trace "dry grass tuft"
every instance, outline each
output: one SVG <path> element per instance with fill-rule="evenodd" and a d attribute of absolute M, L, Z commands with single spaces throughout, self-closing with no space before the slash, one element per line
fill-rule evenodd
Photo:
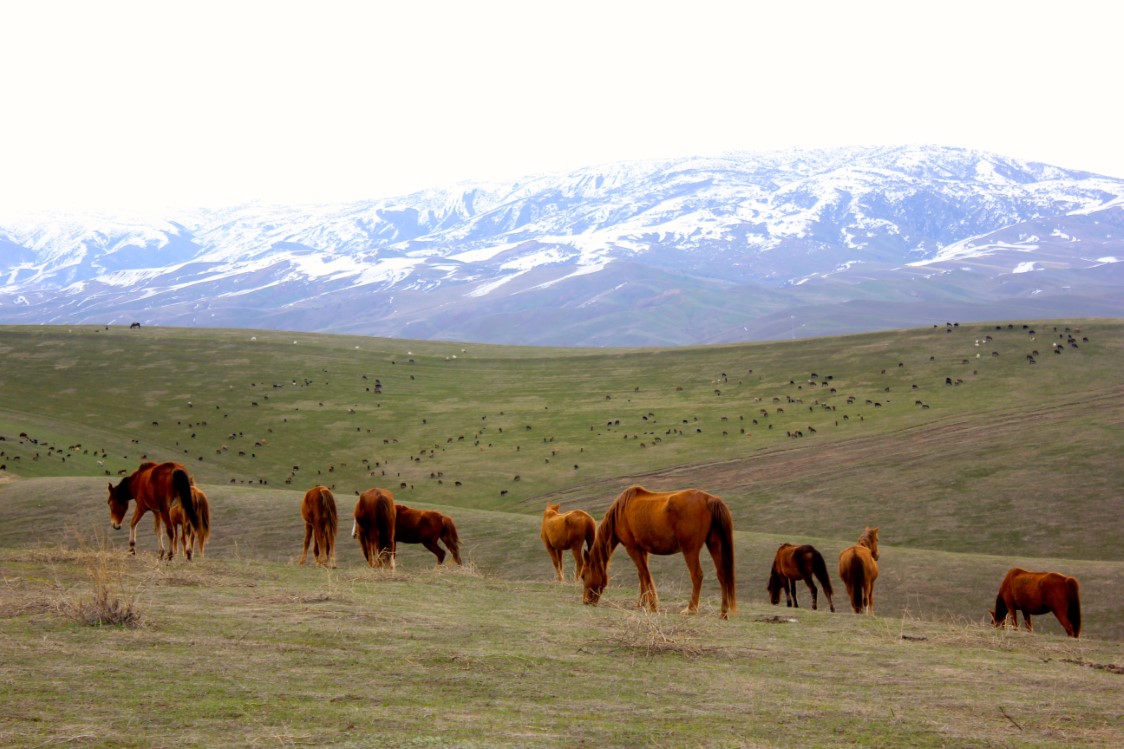
<path fill-rule="evenodd" d="M 614 647 L 641 652 L 647 656 L 670 653 L 679 654 L 692 659 L 702 655 L 703 648 L 696 644 L 697 638 L 682 618 L 674 618 L 669 615 L 639 609 L 628 611 L 623 618 L 618 632 L 609 638 Z"/>
<path fill-rule="evenodd" d="M 66 592 L 55 606 L 62 615 L 88 626 L 113 626 L 136 627 L 143 623 L 141 612 L 136 602 L 142 589 L 138 586 L 130 589 L 126 582 L 126 567 L 128 560 L 126 553 L 112 549 L 105 538 L 99 534 L 96 546 L 91 547 L 84 536 L 78 535 L 78 548 L 75 559 L 84 569 L 92 586 L 91 592 L 83 595 Z"/>

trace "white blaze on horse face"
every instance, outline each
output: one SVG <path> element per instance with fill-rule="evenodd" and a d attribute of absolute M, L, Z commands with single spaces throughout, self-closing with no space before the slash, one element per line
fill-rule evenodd
<path fill-rule="evenodd" d="M 353 521 L 353 527 L 351 533 L 351 537 L 356 539 L 357 535 L 357 521 Z"/>

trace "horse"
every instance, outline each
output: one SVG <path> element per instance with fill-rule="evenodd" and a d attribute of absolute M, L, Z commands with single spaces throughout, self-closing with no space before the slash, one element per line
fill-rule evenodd
<path fill-rule="evenodd" d="M 667 492 L 651 492 L 639 486 L 631 486 L 623 491 L 610 506 L 597 529 L 594 542 L 582 570 L 584 604 L 597 604 L 607 584 L 609 560 L 616 546 L 622 543 L 637 569 L 640 585 L 640 606 L 654 612 L 658 610 L 658 599 L 648 564 L 648 554 L 667 555 L 681 552 L 690 572 L 693 592 L 684 614 L 697 613 L 703 574 L 699 559 L 701 548 L 705 544 L 712 557 L 721 589 L 721 606 L 719 616 L 724 619 L 736 611 L 735 576 L 732 515 L 723 501 L 718 497 L 696 489 Z"/>
<path fill-rule="evenodd" d="M 767 585 L 770 601 L 774 605 L 778 605 L 781 591 L 785 593 L 787 607 L 799 607 L 796 594 L 796 581 L 802 579 L 810 590 L 812 597 L 812 609 L 816 611 L 818 591 L 813 578 L 818 578 L 829 603 L 830 610 L 834 612 L 832 597 L 833 591 L 823 555 L 811 545 L 796 546 L 785 542 L 777 550 Z"/>
<path fill-rule="evenodd" d="M 307 491 L 302 500 L 301 513 L 305 526 L 303 550 L 298 562 L 301 567 L 305 564 L 310 542 L 313 541 L 313 552 L 316 563 L 331 568 L 336 567 L 335 539 L 338 528 L 337 506 L 331 490 L 322 485 L 317 485 Z"/>
<path fill-rule="evenodd" d="M 401 504 L 395 504 L 395 543 L 420 543 L 437 557 L 437 565 L 441 565 L 445 557 L 445 550 L 438 545 L 438 541 L 443 542 L 456 563 L 460 566 L 459 538 L 454 521 L 449 517 L 435 510 L 417 510 Z"/>
<path fill-rule="evenodd" d="M 364 556 L 370 566 L 375 567 L 389 566 L 391 570 L 395 569 L 396 508 L 393 495 L 389 490 L 373 488 L 361 493 L 355 507 L 352 536 L 358 539 Z"/>
<path fill-rule="evenodd" d="M 596 521 L 585 510 L 577 509 L 564 513 L 559 512 L 560 504 L 547 504 L 543 514 L 540 537 L 551 558 L 555 571 L 557 582 L 564 581 L 563 567 L 563 557 L 566 550 L 571 551 L 575 561 L 575 579 L 580 579 L 585 558 L 592 547 L 596 532 Z"/>
<path fill-rule="evenodd" d="M 872 528 L 866 526 L 856 545 L 843 549 L 839 558 L 839 574 L 845 585 L 854 612 L 874 615 L 873 587 L 878 574 L 878 527 Z"/>
<path fill-rule="evenodd" d="M 209 502 L 205 493 L 194 485 L 191 487 L 193 500 L 201 521 L 201 533 L 195 533 L 184 512 L 182 505 L 174 502 L 169 511 L 169 516 L 173 529 L 173 545 L 178 542 L 181 546 L 185 556 L 189 560 L 193 558 L 193 548 L 201 559 L 204 555 L 205 542 L 209 539 L 210 521 Z M 155 515 L 155 531 L 159 536 L 160 524 L 160 515 Z"/>
<path fill-rule="evenodd" d="M 120 529 L 130 501 L 135 500 L 136 504 L 130 524 L 130 535 L 129 540 L 130 554 L 135 554 L 136 536 L 136 527 L 142 516 L 151 510 L 163 524 L 171 546 L 167 553 L 167 560 L 173 559 L 175 548 L 175 535 L 169 512 L 172 506 L 179 504 L 182 508 L 187 521 L 196 533 L 202 533 L 202 520 L 196 508 L 192 495 L 192 478 L 180 463 L 168 462 L 158 464 L 147 461 L 142 463 L 134 473 L 122 479 L 116 487 L 110 481 L 108 501 L 111 524 L 114 529 Z M 161 560 L 165 557 L 163 536 L 159 535 L 160 525 L 158 521 L 156 531 L 161 549 Z"/>
<path fill-rule="evenodd" d="M 1076 578 L 1053 572 L 1032 572 L 1016 567 L 1009 570 L 1002 581 L 996 599 L 995 609 L 990 611 L 994 627 L 1005 627 L 1009 618 L 1016 630 L 1018 629 L 1018 610 L 1023 612 L 1026 630 L 1033 633 L 1031 615 L 1053 613 L 1069 637 L 1078 638 L 1081 630 L 1080 585 Z"/>

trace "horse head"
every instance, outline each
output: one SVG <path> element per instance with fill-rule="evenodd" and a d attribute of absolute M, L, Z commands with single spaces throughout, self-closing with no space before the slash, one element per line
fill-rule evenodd
<path fill-rule="evenodd" d="M 780 598 L 780 594 L 783 588 L 781 578 L 775 569 L 770 574 L 766 589 L 769 595 L 771 605 L 778 605 Z"/>
<path fill-rule="evenodd" d="M 596 550 L 592 553 L 583 553 L 583 567 L 581 573 L 581 578 L 583 582 L 583 604 L 596 605 L 599 601 L 608 581 L 606 564 L 601 556 Z"/>
<path fill-rule="evenodd" d="M 115 530 L 121 528 L 130 501 L 132 497 L 127 480 L 124 480 L 116 487 L 110 482 L 108 486 L 108 502 L 111 524 Z"/>
<path fill-rule="evenodd" d="M 548 503 L 544 511 L 544 517 L 549 517 L 558 514 L 560 510 L 560 503 L 552 504 Z"/>

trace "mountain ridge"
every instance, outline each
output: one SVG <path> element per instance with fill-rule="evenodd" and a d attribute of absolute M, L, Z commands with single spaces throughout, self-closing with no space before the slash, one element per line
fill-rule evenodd
<path fill-rule="evenodd" d="M 788 335 L 855 332 L 873 329 L 862 304 L 897 310 L 912 299 L 910 313 L 880 322 L 883 327 L 916 324 L 930 306 L 998 320 L 1028 307 L 1062 318 L 1090 308 L 1100 316 L 1124 316 L 1117 260 L 1124 256 L 1124 180 L 962 149 L 899 146 L 768 153 L 611 164 L 505 183 L 465 183 L 387 199 L 318 206 L 251 206 L 178 212 L 160 220 L 106 216 L 25 217 L 0 224 L 0 323 L 127 323 L 271 328 L 523 344 L 624 345 L 705 343 L 778 337 L 778 321 L 790 320 Z"/>

